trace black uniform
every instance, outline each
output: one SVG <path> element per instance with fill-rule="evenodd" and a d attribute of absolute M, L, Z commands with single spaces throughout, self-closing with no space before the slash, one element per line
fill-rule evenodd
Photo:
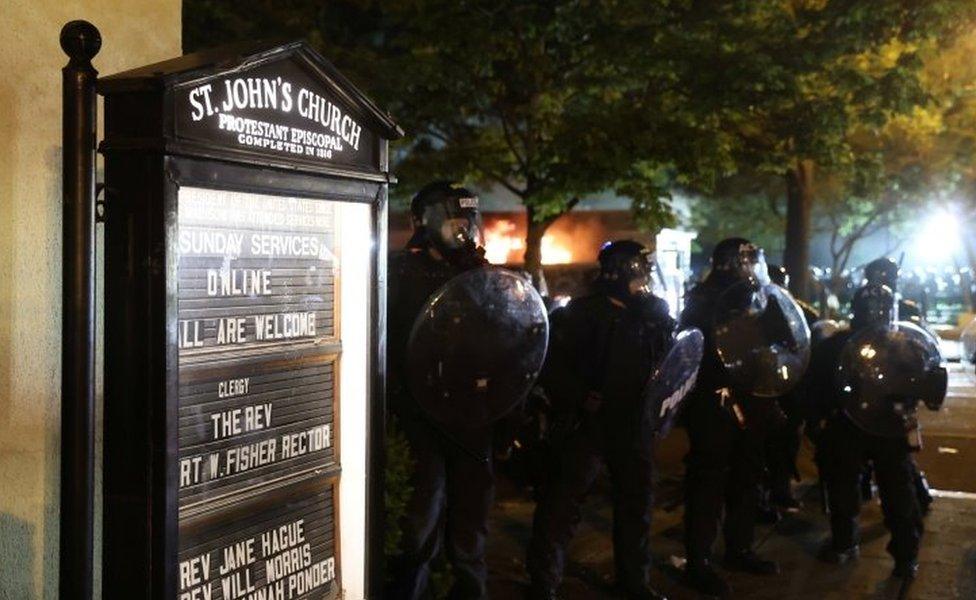
<path fill-rule="evenodd" d="M 685 505 L 685 542 L 689 566 L 693 569 L 708 565 L 724 506 L 725 511 L 724 530 L 727 554 L 743 554 L 751 551 L 764 459 L 764 444 L 766 433 L 780 424 L 783 418 L 774 399 L 752 397 L 734 390 L 717 353 L 713 333 L 714 306 L 720 294 L 739 279 L 727 273 L 715 271 L 688 293 L 686 307 L 680 319 L 680 327 L 698 327 L 705 335 L 705 349 L 697 384 L 685 403 L 684 420 L 689 435 L 690 449 L 686 458 Z"/>
<path fill-rule="evenodd" d="M 652 454 L 651 433 L 641 429 L 642 392 L 655 365 L 663 358 L 673 339 L 674 325 L 664 301 L 652 295 L 626 304 L 602 292 L 573 300 L 551 318 L 551 342 L 542 381 L 552 401 L 554 414 L 553 473 L 539 495 L 528 556 L 528 567 L 535 589 L 555 591 L 562 578 L 566 560 L 566 549 L 580 521 L 580 508 L 604 464 L 608 467 L 613 487 L 614 526 L 613 537 L 617 584 L 629 593 L 639 593 L 647 587 L 651 562 L 650 525 L 652 510 Z M 587 397 L 595 393 L 602 397 L 598 410 L 589 413 L 584 407 Z"/>
<path fill-rule="evenodd" d="M 928 484 L 924 474 L 919 468 L 913 454 L 909 454 L 909 459 L 911 463 L 913 483 L 921 511 L 926 514 L 934 499 L 930 492 Z M 897 320 L 906 321 L 925 328 L 925 320 L 920 305 L 913 301 L 904 299 L 897 293 L 896 298 L 898 309 Z M 862 474 L 862 489 L 866 491 L 865 501 L 870 500 L 872 469 L 871 465 L 867 464 Z M 881 278 L 880 284 L 886 285 L 895 293 L 898 280 L 896 275 L 894 278 Z M 860 293 L 872 285 L 870 282 L 858 289 L 854 296 L 855 301 Z M 884 263 L 885 259 L 880 259 L 874 263 Z"/>
<path fill-rule="evenodd" d="M 813 421 L 808 427 L 816 444 L 816 458 L 822 479 L 826 485 L 832 533 L 832 549 L 841 554 L 859 544 L 857 520 L 861 503 L 859 479 L 867 461 L 873 462 L 886 525 L 892 534 L 887 549 L 899 565 L 915 562 L 923 527 L 914 482 L 915 471 L 908 444 L 904 438 L 889 438 L 868 434 L 856 426 L 841 410 L 838 391 L 833 384 L 839 357 L 843 348 L 854 332 L 837 333 L 814 348 L 809 371 L 809 391 L 815 410 Z"/>
<path fill-rule="evenodd" d="M 797 505 L 793 499 L 791 482 L 799 478 L 796 463 L 801 443 L 801 431 L 804 419 L 801 399 L 798 391 L 792 391 L 776 399 L 778 406 L 784 417 L 780 422 L 780 425 L 768 434 L 765 446 L 766 467 L 768 478 L 767 483 L 770 503 L 775 506 L 790 508 Z"/>
<path fill-rule="evenodd" d="M 486 569 L 484 557 L 488 514 L 493 498 L 493 474 L 490 460 L 492 428 L 488 426 L 453 433 L 455 440 L 463 442 L 464 447 L 446 438 L 430 421 L 406 389 L 404 370 L 407 343 L 412 325 L 429 296 L 462 270 L 446 261 L 433 259 L 425 244 L 414 239 L 406 250 L 391 257 L 389 268 L 388 304 L 389 402 L 408 441 L 413 467 L 410 482 L 412 493 L 403 522 L 402 554 L 392 561 L 386 598 L 412 599 L 421 597 L 427 588 L 430 562 L 438 554 L 443 540 L 455 581 L 451 598 L 479 598 L 485 594 Z"/>

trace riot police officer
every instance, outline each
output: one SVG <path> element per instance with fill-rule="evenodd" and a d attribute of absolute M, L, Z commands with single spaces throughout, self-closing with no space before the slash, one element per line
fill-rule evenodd
<path fill-rule="evenodd" d="M 904 433 L 890 437 L 870 433 L 854 422 L 845 409 L 845 398 L 849 395 L 868 406 L 871 402 L 856 382 L 842 385 L 838 381 L 838 368 L 844 366 L 842 357 L 849 351 L 852 338 L 874 327 L 883 331 L 892 326 L 894 309 L 894 294 L 885 285 L 868 285 L 859 290 L 852 302 L 853 316 L 851 329 L 836 334 L 815 347 L 809 371 L 810 391 L 816 413 L 809 428 L 816 445 L 816 460 L 826 487 L 832 536 L 820 552 L 824 561 L 841 564 L 857 558 L 859 553 L 857 519 L 861 503 L 859 477 L 867 461 L 873 462 L 886 524 L 891 534 L 888 550 L 895 560 L 894 576 L 912 578 L 917 570 L 917 556 L 922 528 L 921 515 L 913 484 L 913 467 Z M 860 349 L 862 358 L 880 360 L 884 349 L 868 343 Z"/>
<path fill-rule="evenodd" d="M 773 399 L 753 397 L 735 388 L 718 354 L 713 328 L 717 302 L 721 294 L 735 284 L 752 279 L 758 284 L 768 283 L 768 272 L 762 250 L 745 238 L 729 238 L 718 243 L 713 251 L 709 276 L 687 294 L 686 305 L 680 320 L 680 327 L 695 326 L 705 332 L 705 350 L 696 386 L 686 403 L 684 418 L 691 447 L 686 458 L 685 507 L 686 583 L 705 594 L 720 596 L 729 593 L 729 586 L 714 568 L 711 554 L 724 506 L 725 568 L 756 574 L 773 574 L 778 572 L 778 563 L 759 557 L 752 548 L 763 460 L 763 446 L 766 433 L 781 422 L 782 416 Z"/>
<path fill-rule="evenodd" d="M 493 474 L 490 460 L 492 426 L 477 427 L 463 433 L 463 439 L 449 438 L 430 422 L 407 389 L 405 367 L 407 345 L 412 325 L 428 298 L 445 283 L 463 271 L 485 265 L 477 197 L 466 188 L 441 180 L 427 185 L 416 194 L 411 204 L 414 233 L 403 251 L 392 255 L 389 266 L 388 306 L 388 343 L 389 403 L 408 442 L 413 468 L 409 482 L 412 492 L 401 527 L 403 532 L 401 553 L 390 565 L 390 578 L 386 598 L 419 599 L 426 591 L 431 560 L 438 554 L 443 540 L 455 581 L 451 598 L 481 598 L 485 593 L 486 574 L 485 551 L 488 512 L 493 499 Z"/>
<path fill-rule="evenodd" d="M 882 257 L 872 261 L 865 266 L 864 271 L 865 286 L 860 289 L 872 286 L 878 286 L 882 285 L 888 287 L 894 295 L 895 306 L 897 306 L 896 319 L 913 323 L 924 327 L 924 316 L 920 306 L 915 301 L 903 298 L 898 291 L 900 268 L 895 261 L 887 257 Z M 913 457 L 911 457 L 914 485 L 922 513 L 927 513 L 934 500 L 924 473 L 918 467 Z M 871 490 L 870 484 L 871 470 L 869 465 L 865 470 L 863 489 Z M 854 294 L 856 299 L 861 290 Z"/>
<path fill-rule="evenodd" d="M 554 598 L 565 568 L 567 546 L 579 523 L 581 505 L 604 464 L 608 468 L 613 487 L 613 539 L 617 586 L 631 598 L 662 598 L 649 586 L 652 497 L 652 450 L 648 432 L 641 428 L 642 392 L 652 370 L 671 344 L 675 323 L 669 316 L 666 302 L 650 293 L 651 252 L 635 241 L 618 241 L 606 244 L 599 254 L 600 270 L 594 294 L 575 299 L 552 315 L 550 349 L 541 380 L 553 404 L 553 473 L 539 495 L 528 556 L 532 598 Z"/>

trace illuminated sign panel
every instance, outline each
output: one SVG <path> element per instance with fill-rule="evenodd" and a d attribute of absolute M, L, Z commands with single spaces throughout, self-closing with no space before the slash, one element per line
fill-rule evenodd
<path fill-rule="evenodd" d="M 179 600 L 195 599 L 230 600 L 241 598 L 334 598 L 339 597 L 338 566 L 335 554 L 336 535 L 333 489 L 327 488 L 315 493 L 297 494 L 296 498 L 254 514 L 246 523 L 232 522 L 222 524 L 199 533 L 182 536 L 179 560 Z"/>
<path fill-rule="evenodd" d="M 366 296 L 364 273 L 355 271 L 346 277 L 341 266 L 354 264 L 359 248 L 351 247 L 353 256 L 345 261 L 344 227 L 361 236 L 369 228 L 365 207 L 320 199 L 275 196 L 183 186 L 179 191 L 174 245 L 177 254 L 178 448 L 179 600 L 198 598 L 241 598 L 250 595 L 287 598 L 337 597 L 341 580 L 336 533 L 339 512 L 334 493 L 342 486 L 337 407 L 346 404 L 350 416 L 362 411 L 367 399 L 353 386 L 347 399 L 340 384 L 347 337 L 361 353 L 368 325 L 361 297 L 340 311 L 344 285 L 350 287 L 345 297 Z M 344 532 L 354 537 L 364 535 L 361 524 L 350 520 Z M 363 380 L 366 371 L 360 368 L 350 376 Z"/>

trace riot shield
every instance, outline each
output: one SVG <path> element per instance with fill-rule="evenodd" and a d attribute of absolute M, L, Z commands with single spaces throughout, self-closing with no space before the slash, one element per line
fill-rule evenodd
<path fill-rule="evenodd" d="M 722 363 L 737 389 L 758 397 L 778 397 L 788 392 L 798 383 L 806 369 L 810 356 L 810 332 L 801 309 L 785 289 L 775 284 L 758 285 L 753 281 L 745 280 L 731 286 L 718 297 L 714 317 L 714 333 L 716 348 Z"/>
<path fill-rule="evenodd" d="M 497 267 L 485 267 L 464 272 L 446 283 L 430 297 L 414 322 L 407 346 L 407 384 L 413 397 L 427 414 L 449 435 L 490 424 L 508 413 L 528 392 L 542 367 L 548 343 L 548 319 L 543 301 L 531 284 L 513 272 Z"/>
<path fill-rule="evenodd" d="M 922 401 L 933 411 L 941 406 L 947 392 L 947 373 L 943 365 L 938 342 L 929 332 L 909 322 L 898 322 L 890 326 L 876 326 L 859 331 L 848 340 L 841 352 L 836 373 L 836 384 L 841 394 L 843 410 L 856 425 L 869 434 L 896 438 L 904 436 L 914 425 L 918 402 Z"/>
<path fill-rule="evenodd" d="M 664 438 L 671 430 L 679 414 L 686 396 L 695 385 L 704 348 L 704 335 L 696 327 L 679 332 L 672 348 L 659 364 L 647 382 L 643 397 L 644 412 L 642 416 L 644 426 L 658 437 Z"/>

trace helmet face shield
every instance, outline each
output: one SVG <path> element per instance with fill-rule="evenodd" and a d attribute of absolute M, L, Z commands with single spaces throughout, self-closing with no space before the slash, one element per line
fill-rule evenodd
<path fill-rule="evenodd" d="M 764 250 L 752 243 L 747 242 L 739 245 L 738 250 L 723 264 L 714 265 L 717 269 L 731 272 L 739 279 L 752 281 L 761 286 L 770 284 L 769 272 L 765 257 Z"/>
<path fill-rule="evenodd" d="M 625 268 L 629 275 L 628 285 L 629 291 L 632 295 L 639 296 L 651 294 L 652 277 L 654 270 L 653 254 L 648 252 L 634 257 Z"/>
<path fill-rule="evenodd" d="M 712 255 L 712 265 L 713 271 L 725 273 L 739 280 L 749 280 L 760 286 L 768 285 L 771 281 L 763 249 L 744 238 L 727 238 L 716 245 Z"/>
<path fill-rule="evenodd" d="M 762 286 L 769 285 L 770 281 L 768 268 L 765 257 L 764 250 L 753 244 L 748 244 L 740 249 L 740 263 L 745 277 L 752 279 Z"/>
<path fill-rule="evenodd" d="M 636 296 L 643 296 L 651 294 L 652 277 L 655 263 L 653 253 L 642 245 L 631 240 L 621 240 L 604 244 L 598 257 L 601 269 L 599 279 L 614 290 L 614 294 L 621 297 Z"/>
<path fill-rule="evenodd" d="M 899 267 L 897 263 L 889 258 L 879 258 L 866 265 L 864 271 L 864 279 L 868 285 L 884 285 L 888 287 L 893 291 L 897 290 L 897 286 L 899 275 Z"/>
<path fill-rule="evenodd" d="M 479 248 L 484 246 L 483 228 L 480 213 L 474 208 L 461 206 L 453 207 L 445 203 L 436 203 L 424 207 L 421 223 L 427 230 L 446 250 L 459 250 L 470 247 Z M 460 198 L 462 203 L 466 198 Z"/>
<path fill-rule="evenodd" d="M 893 294 L 887 286 L 877 284 L 871 285 L 869 284 L 857 292 L 852 302 L 852 326 L 856 329 L 868 327 L 891 327 L 896 320 L 896 307 Z"/>

